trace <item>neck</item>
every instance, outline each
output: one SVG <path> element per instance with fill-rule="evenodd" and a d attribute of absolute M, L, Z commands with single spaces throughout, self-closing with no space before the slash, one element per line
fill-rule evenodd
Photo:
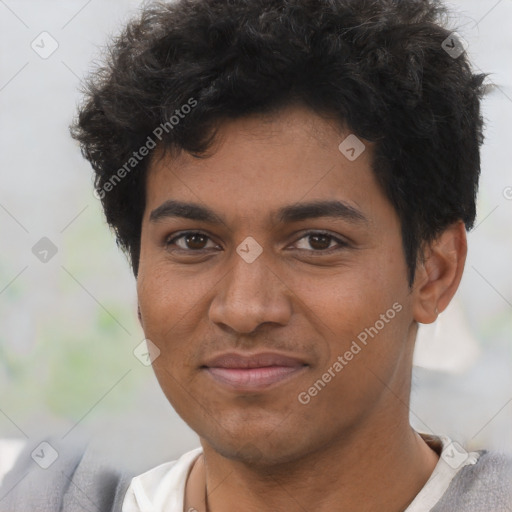
<path fill-rule="evenodd" d="M 227 459 L 219 454 L 202 439 L 209 512 L 235 512 L 241 509 L 248 512 L 269 512 L 277 510 L 299 511 L 312 510 L 319 512 L 338 510 L 365 512 L 396 512 L 404 510 L 423 487 L 433 471 L 439 457 L 408 424 L 383 426 L 382 422 L 370 417 L 366 425 L 347 435 L 341 435 L 337 441 L 322 449 L 288 463 L 269 467 L 255 467 L 238 460 Z M 379 425 L 379 430 L 372 429 L 370 425 Z"/>

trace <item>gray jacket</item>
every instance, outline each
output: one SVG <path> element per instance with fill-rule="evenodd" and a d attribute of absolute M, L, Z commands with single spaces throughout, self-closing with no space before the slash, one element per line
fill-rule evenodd
<path fill-rule="evenodd" d="M 122 471 L 106 460 L 105 456 L 88 446 L 74 447 L 59 446 L 58 441 L 49 441 L 54 446 L 58 446 L 59 457 L 49 468 L 43 469 L 36 464 L 30 455 L 35 445 L 27 446 L 18 459 L 16 465 L 6 476 L 0 490 L 0 512 L 121 512 L 123 500 L 132 477 L 143 471 Z M 481 455 L 476 464 L 463 467 L 457 474 L 444 495 L 431 512 L 512 512 L 512 458 L 499 453 L 480 450 Z"/>

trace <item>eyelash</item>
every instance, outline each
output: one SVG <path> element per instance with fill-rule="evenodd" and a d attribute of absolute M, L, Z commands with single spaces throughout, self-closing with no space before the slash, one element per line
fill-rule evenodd
<path fill-rule="evenodd" d="M 299 250 L 313 253 L 324 254 L 330 254 L 333 252 L 349 247 L 349 244 L 343 240 L 335 236 L 328 232 L 319 230 L 314 230 L 303 233 L 302 236 L 296 242 L 313 235 L 319 235 L 327 237 L 338 243 L 338 247 L 333 247 L 329 249 L 314 250 L 300 249 Z M 170 237 L 166 238 L 164 244 L 166 248 L 175 243 L 176 241 L 189 235 L 202 235 L 211 240 L 211 237 L 206 233 L 199 231 L 185 231 L 171 238 Z M 178 247 L 177 250 L 189 253 L 199 253 L 206 249 L 200 249 L 196 250 L 190 249 L 185 249 Z"/>

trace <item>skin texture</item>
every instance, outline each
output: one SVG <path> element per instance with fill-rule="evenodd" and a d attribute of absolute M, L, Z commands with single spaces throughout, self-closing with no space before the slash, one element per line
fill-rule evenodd
<path fill-rule="evenodd" d="M 152 365 L 163 391 L 177 412 L 199 436 L 204 450 L 209 511 L 342 510 L 403 511 L 425 484 L 439 458 L 409 425 L 409 401 L 412 358 L 418 322 L 431 324 L 449 303 L 460 282 L 467 249 L 463 222 L 452 225 L 424 252 L 425 259 L 419 262 L 413 288 L 409 290 L 398 217 L 371 172 L 372 145 L 365 140 L 366 149 L 353 163 L 337 147 L 350 132 L 304 107 L 294 106 L 269 116 L 253 116 L 223 123 L 208 158 L 199 158 L 183 153 L 154 158 L 147 175 L 146 208 L 142 224 L 140 266 L 137 284 L 141 322 L 146 336 L 162 351 Z M 258 392 L 236 392 L 214 381 L 201 366 L 211 357 L 230 351 L 255 353 L 271 350 L 301 358 L 308 366 L 291 378 Z M 269 216 L 276 209 L 297 203 L 337 199 L 361 211 L 367 223 L 323 217 L 282 224 Z M 308 390 L 367 327 L 373 326 L 397 302 L 402 308 L 306 405 L 297 400 L 300 393 Z M 220 225 L 175 217 L 150 221 L 151 212 L 169 199 L 207 206 L 225 219 Z M 248 264 L 235 250 L 250 235 L 264 250 L 256 260 Z M 184 237 L 167 246 L 166 241 L 186 231 L 199 231 L 207 236 L 187 243 Z M 333 238 L 310 239 L 308 231 L 328 231 Z M 335 238 L 347 241 L 348 246 L 341 248 Z"/>

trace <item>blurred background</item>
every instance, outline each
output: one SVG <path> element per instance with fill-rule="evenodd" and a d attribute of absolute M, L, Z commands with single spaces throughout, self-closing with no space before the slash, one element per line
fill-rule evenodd
<path fill-rule="evenodd" d="M 145 337 L 137 321 L 135 283 L 126 259 L 118 249 L 101 213 L 99 201 L 92 195 L 92 171 L 67 132 L 80 98 L 79 85 L 109 35 L 114 34 L 143 4 L 135 0 L 0 0 L 0 368 L 0 438 L 34 442 L 49 433 L 67 441 L 84 435 L 122 459 L 142 464 L 156 464 L 198 446 L 198 437 L 179 419 L 162 394 L 150 367 L 144 366 L 132 353 Z M 421 327 L 415 357 L 410 422 L 418 431 L 448 435 L 469 449 L 489 448 L 512 453 L 512 182 L 512 58 L 512 0 L 461 0 L 449 3 L 455 13 L 452 25 L 466 42 L 475 68 L 490 73 L 483 109 L 486 122 L 486 141 L 482 151 L 482 170 L 476 227 L 469 235 L 469 252 L 464 278 L 455 298 L 435 324 Z"/>

